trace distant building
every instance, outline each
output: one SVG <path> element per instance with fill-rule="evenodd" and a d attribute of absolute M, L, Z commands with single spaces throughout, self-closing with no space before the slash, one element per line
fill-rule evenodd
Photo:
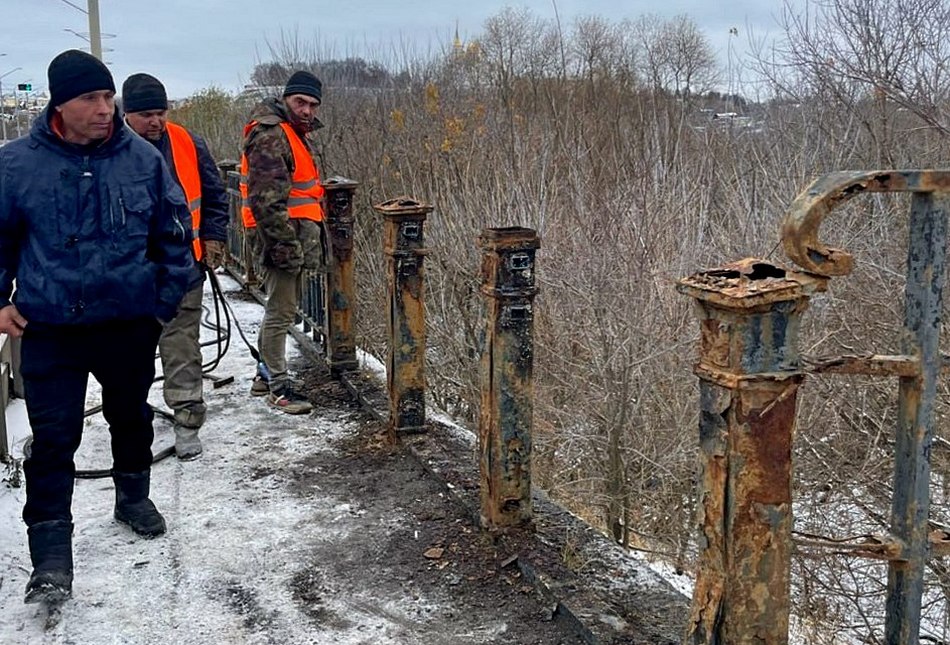
<path fill-rule="evenodd" d="M 49 96 L 45 93 L 28 93 L 24 92 L 16 93 L 11 92 L 0 97 L 0 110 L 5 113 L 12 113 L 18 110 L 37 113 L 43 110 L 47 105 L 49 101 Z"/>

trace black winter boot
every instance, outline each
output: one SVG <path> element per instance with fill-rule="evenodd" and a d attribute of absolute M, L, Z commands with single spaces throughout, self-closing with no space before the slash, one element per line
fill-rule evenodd
<path fill-rule="evenodd" d="M 45 602 L 50 603 L 62 602 L 70 597 L 73 577 L 73 567 L 71 541 L 73 527 L 72 523 L 64 520 L 54 520 L 36 523 L 28 528 L 28 539 L 33 570 L 25 591 L 25 603 Z"/>
<path fill-rule="evenodd" d="M 136 534 L 148 538 L 158 537 L 166 532 L 166 525 L 164 519 L 148 496 L 150 485 L 150 470 L 137 473 L 113 473 L 116 491 L 116 502 L 114 516 L 116 520 L 129 526 Z"/>

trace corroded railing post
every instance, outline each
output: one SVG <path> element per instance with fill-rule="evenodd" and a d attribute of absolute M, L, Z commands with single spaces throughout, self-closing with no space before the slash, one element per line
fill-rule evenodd
<path fill-rule="evenodd" d="M 486 333 L 481 358 L 481 405 L 479 425 L 481 520 L 486 527 L 502 527 L 523 524 L 531 520 L 531 461 L 533 398 L 533 299 L 536 293 L 534 262 L 540 241 L 534 230 L 523 228 L 490 228 L 484 230 L 479 240 L 482 251 L 482 292 L 487 298 Z"/>
<path fill-rule="evenodd" d="M 353 330 L 353 313 L 356 300 L 353 256 L 354 242 L 354 231 L 353 198 L 358 182 L 341 177 L 331 177 L 323 183 L 326 193 L 326 224 L 328 255 L 326 325 L 327 360 L 332 372 L 357 369 L 356 346 Z"/>
<path fill-rule="evenodd" d="M 817 179 L 796 198 L 783 224 L 783 244 L 789 257 L 808 271 L 827 276 L 847 275 L 853 267 L 853 258 L 847 251 L 826 246 L 817 237 L 825 217 L 852 197 L 869 193 L 903 192 L 912 194 L 904 304 L 904 332 L 901 337 L 902 355 L 855 362 L 849 373 L 899 376 L 898 409 L 890 534 L 878 543 L 887 550 L 873 554 L 889 561 L 884 638 L 887 644 L 912 645 L 918 644 L 925 570 L 928 557 L 948 554 L 950 533 L 930 530 L 929 519 L 931 474 L 930 457 L 934 432 L 937 385 L 942 363 L 939 344 L 950 209 L 950 171 L 937 169 L 887 170 L 830 173 Z"/>
<path fill-rule="evenodd" d="M 701 272 L 681 280 L 677 289 L 695 299 L 701 327 L 700 358 L 695 370 L 700 379 L 701 504 L 699 509 L 700 557 L 686 642 L 696 645 L 787 644 L 790 598 L 792 442 L 798 389 L 803 379 L 796 342 L 801 314 L 807 307 L 809 294 L 824 288 L 825 279 L 789 272 L 763 261 L 746 260 L 717 269 Z"/>
<path fill-rule="evenodd" d="M 425 416 L 425 353 L 426 345 L 423 262 L 426 251 L 424 244 L 424 221 L 433 207 L 408 197 L 399 197 L 374 206 L 384 217 L 384 235 L 383 248 L 388 267 L 388 300 L 389 354 L 387 364 L 387 378 L 390 400 L 390 425 L 393 432 L 424 432 Z"/>

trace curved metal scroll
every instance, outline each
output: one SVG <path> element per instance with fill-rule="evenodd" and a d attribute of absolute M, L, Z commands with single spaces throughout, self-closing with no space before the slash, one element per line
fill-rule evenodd
<path fill-rule="evenodd" d="M 950 170 L 880 170 L 876 171 L 842 172 L 830 173 L 819 178 L 806 188 L 793 202 L 782 226 L 782 240 L 786 253 L 791 260 L 807 271 L 825 276 L 836 276 L 849 274 L 853 267 L 853 257 L 844 250 L 826 246 L 818 238 L 818 232 L 825 216 L 842 203 L 862 193 L 899 192 L 926 193 L 950 191 Z"/>

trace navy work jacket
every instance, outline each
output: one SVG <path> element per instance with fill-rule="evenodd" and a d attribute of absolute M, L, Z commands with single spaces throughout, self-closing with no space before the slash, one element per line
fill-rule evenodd
<path fill-rule="evenodd" d="M 80 146 L 66 142 L 51 129 L 49 107 L 35 120 L 30 134 L 0 148 L 0 308 L 13 302 L 30 324 L 84 324 L 149 317 L 167 321 L 173 318 L 188 285 L 198 277 L 191 249 L 190 217 L 182 193 L 158 151 L 125 126 L 117 110 L 112 137 L 97 146 Z M 15 278 L 17 291 L 11 296 Z"/>

